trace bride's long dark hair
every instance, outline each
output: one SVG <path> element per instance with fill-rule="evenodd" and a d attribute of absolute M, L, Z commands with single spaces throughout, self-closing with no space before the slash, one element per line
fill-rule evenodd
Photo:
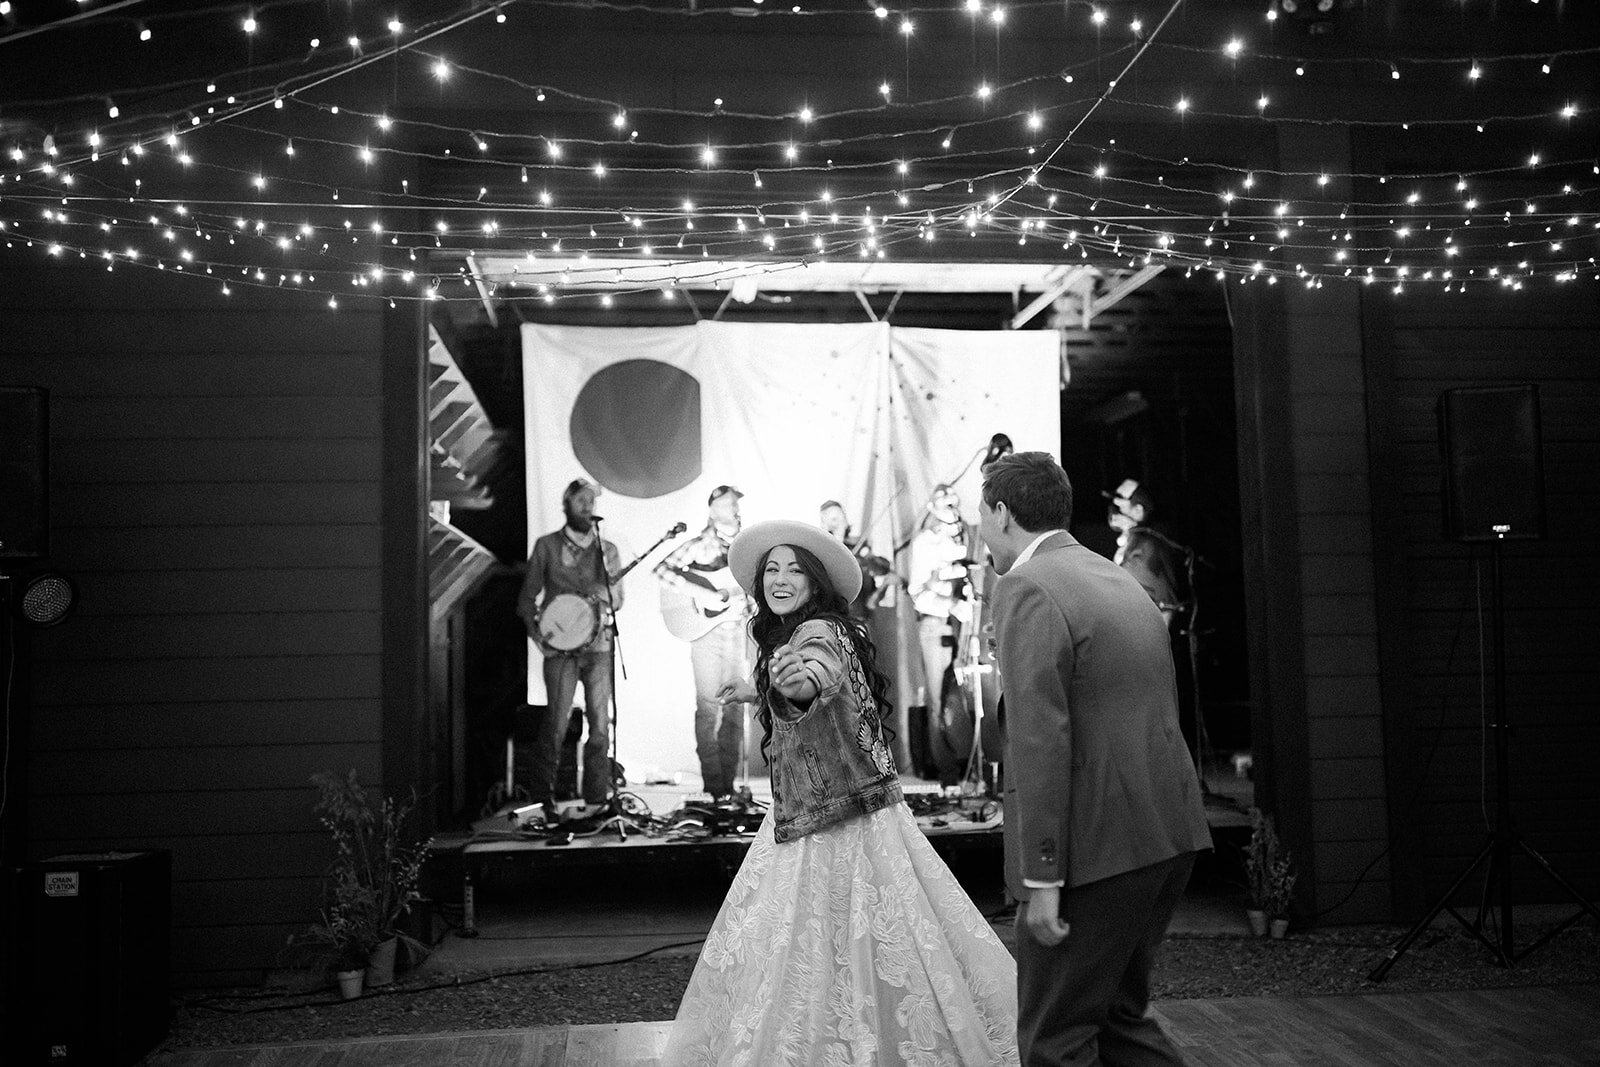
<path fill-rule="evenodd" d="M 891 710 L 887 679 L 876 667 L 876 648 L 863 625 L 850 617 L 847 602 L 834 586 L 823 564 L 813 553 L 797 545 L 789 546 L 812 591 L 810 598 L 795 611 L 782 616 L 773 613 L 765 598 L 763 577 L 772 549 L 768 550 L 759 561 L 752 593 L 757 610 L 749 625 L 749 632 L 757 647 L 754 682 L 758 695 L 757 717 L 763 729 L 761 751 L 764 761 L 770 764 L 769 748 L 772 736 L 772 716 L 769 699 L 771 688 L 769 665 L 773 650 L 788 641 L 801 623 L 819 618 L 838 623 L 847 635 L 857 658 L 866 673 L 880 723 L 886 738 L 892 742 L 894 734 L 888 724 Z"/>

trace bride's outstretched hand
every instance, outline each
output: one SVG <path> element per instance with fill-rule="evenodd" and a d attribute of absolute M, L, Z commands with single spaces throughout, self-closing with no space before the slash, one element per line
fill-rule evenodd
<path fill-rule="evenodd" d="M 806 701 L 816 696 L 818 688 L 805 664 L 804 659 L 786 643 L 774 649 L 769 664 L 769 671 L 773 687 L 792 701 Z"/>

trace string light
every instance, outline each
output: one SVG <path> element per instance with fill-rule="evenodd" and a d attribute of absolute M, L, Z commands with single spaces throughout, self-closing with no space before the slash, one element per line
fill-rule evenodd
<path fill-rule="evenodd" d="M 992 240 L 1008 235 L 1019 244 L 1029 244 L 1032 237 L 1038 235 L 1059 235 L 1060 220 L 1073 217 L 1071 202 L 1067 202 L 1066 215 L 1047 214 L 1043 217 L 1032 216 L 1029 205 L 1047 200 L 1050 213 L 1061 211 L 1056 199 L 1058 195 L 1070 192 L 1070 180 L 1073 175 L 1091 176 L 1107 186 L 1105 193 L 1110 215 L 1117 218 L 1116 232 L 1112 233 L 1112 227 L 1096 225 L 1093 233 L 1084 237 L 1087 248 L 1079 248 L 1078 242 L 1070 241 L 1062 242 L 1065 250 L 1078 250 L 1086 257 L 1091 248 L 1102 254 L 1118 255 L 1131 264 L 1161 260 L 1171 258 L 1190 269 L 1203 264 L 1208 270 L 1220 270 L 1225 274 L 1240 267 L 1236 256 L 1232 261 L 1224 257 L 1213 260 L 1214 252 L 1208 254 L 1190 250 L 1212 249 L 1212 238 L 1206 234 L 1217 229 L 1219 222 L 1235 246 L 1262 238 L 1261 247 L 1265 248 L 1272 238 L 1286 240 L 1288 234 L 1304 230 L 1308 237 L 1295 239 L 1304 247 L 1314 227 L 1321 225 L 1316 215 L 1309 219 L 1303 217 L 1290 224 L 1286 221 L 1274 229 L 1261 225 L 1257 203 L 1241 200 L 1241 195 L 1248 196 L 1255 176 L 1246 172 L 1241 180 L 1245 194 L 1236 194 L 1234 189 L 1206 190 L 1208 194 L 1215 193 L 1226 210 L 1224 214 L 1214 217 L 1204 213 L 1192 214 L 1177 206 L 1182 201 L 1172 201 L 1153 208 L 1150 203 L 1151 196 L 1145 189 L 1161 189 L 1166 196 L 1180 196 L 1187 192 L 1198 192 L 1198 189 L 1184 189 L 1168 180 L 1171 173 L 1151 179 L 1142 175 L 1159 173 L 1155 168 L 1188 167 L 1182 173 L 1194 176 L 1186 184 L 1193 186 L 1203 184 L 1198 175 L 1209 173 L 1226 180 L 1237 181 L 1239 172 L 1224 163 L 1189 159 L 1167 160 L 1154 157 L 1138 157 L 1149 161 L 1150 166 L 1122 169 L 1122 177 L 1113 177 L 1108 163 L 1116 157 L 1126 154 L 1138 156 L 1116 145 L 1113 140 L 1101 145 L 1070 145 L 1063 154 L 1059 148 L 1051 152 L 1051 173 L 1060 176 L 1061 180 L 1048 183 L 1041 181 L 1041 171 L 1031 164 L 1025 171 L 1019 170 L 1015 179 L 1005 178 L 1005 182 L 1015 180 L 1016 187 L 1039 191 L 1035 200 L 1013 204 L 1009 202 L 1010 193 L 1004 198 L 994 192 L 985 192 L 984 201 L 988 206 L 982 212 L 970 211 L 963 214 L 953 213 L 948 206 L 939 207 L 938 200 L 955 195 L 954 182 L 942 180 L 923 187 L 928 196 L 918 196 L 923 205 L 932 200 L 938 215 L 932 211 L 915 219 L 896 217 L 893 213 L 878 215 L 868 211 L 861 215 L 861 231 L 873 231 L 851 233 L 856 224 L 852 222 L 839 223 L 837 212 L 829 218 L 830 225 L 843 227 L 839 243 L 829 247 L 836 253 L 854 246 L 861 255 L 883 256 L 894 240 L 911 236 L 931 241 L 941 225 L 965 225 L 969 230 L 993 234 Z M 1503 240 L 1494 241 L 1494 247 L 1538 248 L 1540 256 L 1531 255 L 1519 269 L 1527 272 L 1530 277 L 1537 274 L 1550 277 L 1575 276 L 1573 261 L 1561 262 L 1545 263 L 1541 256 L 1563 252 L 1563 242 L 1546 239 L 1536 243 L 1531 240 L 1532 234 L 1523 235 L 1511 230 L 1512 225 L 1523 225 L 1521 218 L 1527 218 L 1530 224 L 1538 224 L 1534 218 L 1537 210 L 1533 199 L 1519 200 L 1524 206 L 1514 213 L 1501 201 L 1490 200 L 1487 216 L 1477 216 L 1481 225 L 1470 232 L 1476 235 L 1486 224 L 1490 227 L 1471 243 L 1471 254 L 1480 257 L 1488 255 L 1494 230 L 1498 229 Z M 649 145 L 649 151 L 668 154 L 682 152 L 676 163 L 668 161 L 665 165 L 628 158 L 614 160 L 611 164 L 639 174 L 654 173 L 659 184 L 666 175 L 684 171 L 686 165 L 694 155 L 698 155 L 700 166 L 717 174 L 741 173 L 758 188 L 762 187 L 762 174 L 749 169 L 748 161 L 739 167 L 731 157 L 726 170 L 718 167 L 720 152 L 708 143 L 702 141 L 698 146 L 661 143 Z M 530 139 L 544 142 L 550 162 L 549 176 L 555 178 L 560 172 L 560 147 L 554 140 L 536 132 L 531 135 L 521 131 L 489 131 L 489 136 L 471 135 L 478 150 L 474 162 L 493 167 L 517 166 L 518 185 L 528 181 L 528 166 L 515 147 L 519 142 Z M 939 147 L 948 153 L 958 131 L 962 126 L 975 124 L 979 121 L 989 123 L 1020 118 L 1030 132 L 1040 129 L 1043 122 L 1042 106 L 1059 106 L 1053 101 L 1030 107 L 1018 107 L 1015 102 L 1018 90 L 1029 84 L 1026 79 L 995 85 L 984 79 L 981 85 L 986 91 L 979 96 L 993 111 L 992 116 L 947 126 L 948 132 L 941 138 L 935 133 L 932 138 L 939 141 Z M 714 230 L 700 246 L 700 256 L 704 258 L 712 254 L 708 249 L 732 248 L 729 242 L 748 232 L 743 219 L 726 213 L 718 213 L 716 208 L 708 206 L 705 224 Z M 908 189 L 896 187 L 904 183 L 897 182 L 895 186 L 869 190 L 870 182 L 865 185 L 852 184 L 848 191 L 824 190 L 824 203 L 861 204 L 873 196 L 888 198 L 887 202 L 905 207 L 909 205 Z M 363 161 L 370 164 L 375 158 L 374 152 L 358 132 L 348 128 L 342 130 L 335 128 L 328 134 L 320 134 L 313 138 L 307 133 L 314 157 L 317 149 L 337 148 L 342 144 Z M 386 133 L 396 131 L 394 139 L 385 141 L 384 151 L 393 151 L 402 156 L 420 156 L 421 152 L 411 147 L 407 138 L 399 133 L 401 124 L 382 112 L 363 113 L 351 110 L 352 119 L 371 122 Z M 109 141 L 122 166 L 128 166 L 142 155 L 145 141 L 157 139 L 149 132 L 139 134 L 119 125 L 120 132 Z M 448 211 L 466 208 L 500 209 L 505 206 L 504 186 L 489 182 L 479 186 L 478 201 L 464 200 L 459 208 L 451 206 L 454 202 L 447 197 L 440 201 Z M 1404 193 L 1395 193 L 1408 208 L 1419 211 L 1418 224 L 1428 229 L 1434 228 L 1434 222 L 1441 220 L 1441 213 L 1451 209 L 1444 204 L 1423 205 L 1420 191 L 1412 187 Z M 1335 176 L 1325 171 L 1299 175 L 1288 172 L 1269 172 L 1277 181 L 1285 184 L 1303 182 L 1302 189 L 1311 184 L 1324 188 L 1337 179 L 1356 187 L 1362 175 Z M 801 150 L 808 147 L 816 150 L 818 144 L 808 140 L 776 139 L 765 144 L 780 149 L 797 174 L 802 175 L 824 166 L 823 159 L 804 167 L 798 165 Z M 1373 205 L 1355 205 L 1339 212 L 1339 218 L 1344 219 L 1347 211 L 1353 211 L 1352 219 L 1358 235 L 1375 235 L 1364 238 L 1366 245 L 1374 244 L 1378 212 Z M 564 232 L 572 237 L 577 250 L 574 254 L 582 255 L 586 251 L 580 233 L 571 229 L 572 221 L 591 208 L 568 208 L 566 214 L 555 218 L 549 238 Z M 503 229 L 498 219 L 487 222 L 475 219 L 472 225 L 483 229 L 484 234 L 516 240 L 531 232 L 525 223 L 514 223 Z M 339 191 L 318 185 L 314 168 L 310 171 L 299 170 L 300 177 L 290 183 L 296 191 L 290 195 L 299 195 L 300 190 L 321 188 L 336 201 L 341 199 Z M 240 241 L 246 240 L 249 233 L 254 233 L 262 239 L 274 242 L 274 248 L 282 248 L 277 243 L 279 223 L 258 223 L 252 231 L 241 231 Z M 174 151 L 174 158 L 186 168 L 201 166 L 188 151 L 179 149 L 174 131 L 168 130 L 166 136 L 167 143 Z M 452 67 L 442 57 L 420 56 L 433 64 L 435 74 L 442 83 L 454 70 L 473 74 L 468 67 Z M 897 176 L 905 176 L 909 165 L 923 158 L 914 151 L 902 154 L 901 158 L 882 160 L 878 165 L 892 165 Z M 212 263 L 195 263 L 195 249 L 189 249 L 191 256 L 187 259 L 180 254 L 169 258 L 162 268 L 176 271 L 181 270 L 185 262 L 195 264 L 195 271 L 211 269 Z M 1474 220 L 1460 212 L 1473 213 L 1478 207 L 1477 198 L 1468 198 L 1455 205 L 1457 226 L 1472 226 Z M 98 131 L 90 129 L 78 131 L 83 140 L 73 141 L 78 145 L 88 144 L 96 155 L 108 140 Z M 369 274 L 364 266 L 361 270 L 339 271 L 339 276 L 358 279 L 352 283 L 358 287 L 383 280 L 381 274 Z M 1180 231 L 1187 225 L 1195 231 L 1192 235 L 1182 232 L 1175 233 L 1154 225 L 1157 214 L 1173 212 Z M 1244 50 L 1242 41 L 1235 37 L 1215 49 L 1215 54 L 1233 60 L 1239 59 Z M 616 242 L 619 248 L 626 246 L 613 234 L 606 234 L 604 225 L 586 225 L 581 233 L 588 233 L 594 241 Z M 310 235 L 295 234 L 291 247 L 295 254 L 316 253 L 316 243 Z M 1561 159 L 1560 153 L 1554 153 L 1555 163 L 1544 164 L 1539 153 L 1522 157 L 1530 169 L 1559 165 L 1570 167 L 1573 161 Z M 797 208 L 788 212 L 772 211 L 773 222 L 785 228 L 803 216 L 804 208 Z M 1487 75 L 1486 64 L 1498 61 L 1495 56 L 1473 61 L 1469 80 L 1476 81 Z M 1547 116 L 1559 113 L 1563 119 L 1571 120 L 1577 117 L 1576 106 L 1569 102 L 1551 108 L 1543 113 Z M 864 173 L 875 164 L 869 159 L 847 159 L 839 162 L 846 169 Z M 829 116 L 817 114 L 808 104 L 800 113 L 787 116 L 791 120 L 796 117 L 808 124 Z M 1195 109 L 1191 98 L 1185 94 L 1172 107 L 1180 116 Z M 1438 256 L 1462 256 L 1462 245 L 1447 243 L 1438 247 Z M 127 180 L 131 182 L 130 190 L 135 198 L 142 196 L 143 181 L 141 176 L 127 174 Z M 263 96 L 259 92 L 252 98 L 252 94 L 241 94 L 241 103 L 236 105 L 232 96 L 228 98 L 229 105 L 250 107 L 254 101 L 260 101 Z M 1341 62 L 1330 56 L 1325 59 L 1309 60 L 1295 64 L 1296 73 L 1303 76 L 1308 66 L 1318 62 Z M 590 164 L 578 164 L 574 166 L 591 166 L 596 178 L 605 178 L 608 164 L 593 160 Z M 296 153 L 296 141 L 282 136 L 279 142 L 286 156 L 293 157 Z M 610 105 L 616 108 L 612 112 L 618 130 L 626 128 L 626 113 L 620 106 Z M 1317 263 L 1308 260 L 1311 270 L 1304 264 L 1294 264 L 1292 276 L 1303 276 L 1314 272 Z M 77 248 L 66 240 L 53 242 L 75 252 L 82 258 L 86 251 L 98 256 L 98 250 Z M 1036 145 L 1032 143 L 1010 145 L 1019 160 L 1023 151 L 1031 155 Z M 27 173 L 50 175 L 57 174 L 52 163 L 46 162 Z M 528 210 L 546 209 L 551 199 L 548 185 L 538 198 L 541 202 L 537 208 L 529 205 Z M 195 237 L 211 241 L 211 233 L 203 227 L 215 224 L 208 222 L 193 228 Z M 980 0 L 968 0 L 964 7 L 970 14 L 977 15 L 984 10 Z M 674 211 L 650 209 L 652 219 L 668 222 Z M 1268 103 L 1267 96 L 1264 92 L 1258 97 L 1256 113 L 1264 119 Z M 1270 276 L 1281 270 L 1288 274 L 1291 268 L 1286 263 L 1280 267 L 1269 262 L 1264 272 Z M 741 146 L 740 151 L 759 150 L 763 144 L 758 133 L 749 144 Z M 544 87 L 527 86 L 526 91 L 541 101 L 547 96 Z M 337 106 L 311 105 L 329 116 L 338 116 L 340 112 Z M 270 97 L 274 110 L 282 109 L 287 97 L 273 93 Z M 221 168 L 217 173 L 227 170 L 229 165 L 225 158 L 203 165 L 212 169 Z M 1051 75 L 1057 86 L 1073 84 L 1069 74 Z M 78 223 L 50 220 L 52 226 L 95 225 L 94 220 Z M 893 134 L 898 138 L 907 138 L 915 135 L 914 125 L 908 122 L 906 131 Z M 618 142 L 595 141 L 578 138 L 577 143 L 591 147 Z M 354 200 L 375 199 L 377 193 L 358 190 Z M 336 245 L 331 251 L 328 242 L 321 243 L 321 254 L 338 256 Z M 1276 113 L 1272 121 L 1304 121 L 1304 117 L 1291 115 L 1280 118 Z M 1104 25 L 1105 15 L 1096 9 L 1091 15 L 1096 25 Z M 1588 221 L 1595 217 L 1581 210 L 1577 216 L 1567 215 L 1562 217 Z M 769 247 L 770 233 L 760 232 L 753 237 Z M 1466 175 L 1457 178 L 1457 193 L 1466 192 Z M 879 84 L 879 94 L 887 99 L 889 86 L 886 81 Z M 622 143 L 624 148 L 638 138 L 638 131 L 631 131 L 628 139 Z M 637 215 L 620 224 L 638 229 Z M 844 139 L 836 143 L 848 143 L 852 139 L 863 140 L 845 130 Z M 391 244 L 408 236 L 401 231 L 389 237 Z M 1474 174 L 1494 174 L 1497 168 L 1486 164 L 1483 170 Z M 74 175 L 64 170 L 58 175 L 64 183 L 70 181 Z M 838 155 L 831 146 L 826 153 L 817 150 L 816 157 Z M 1385 185 L 1387 176 L 1367 175 L 1368 179 L 1376 177 L 1378 186 Z M 491 146 L 496 139 L 503 139 L 508 147 L 497 149 Z M 189 126 L 200 126 L 199 116 L 191 113 Z M 1416 116 L 1407 116 L 1410 121 L 1391 123 L 1409 128 Z M 1130 29 L 1137 35 L 1143 32 L 1142 25 L 1130 24 Z M 1398 65 L 1390 63 L 1391 78 L 1398 77 Z M 258 172 L 254 178 L 264 181 L 274 176 Z M 1260 62 L 1270 62 L 1275 58 L 1253 54 Z M 760 122 L 763 116 L 745 116 L 745 121 Z M 1129 97 L 1121 102 L 1139 106 L 1140 101 Z M 1227 242 L 1218 242 L 1219 251 L 1226 252 L 1229 246 Z M 215 93 L 215 82 L 208 82 L 207 94 Z M 657 111 L 672 112 L 673 108 L 648 108 L 653 113 Z M 829 157 L 824 164 L 830 168 L 835 167 L 835 160 Z M 358 50 L 359 41 L 352 35 L 352 50 Z M 1291 112 L 1296 102 L 1291 97 L 1286 106 Z M 722 103 L 719 97 L 715 105 L 717 113 L 721 113 Z M 384 232 L 380 225 L 372 228 L 373 235 Z M 997 28 L 1004 20 L 990 15 Z M 1484 118 L 1475 124 L 1480 130 L 1488 120 Z M 1351 235 L 1347 233 L 1343 240 L 1352 247 Z M 1400 62 L 1423 62 L 1430 61 L 1407 58 Z M 74 166 L 85 161 L 74 157 L 70 161 Z M 1101 206 L 1097 202 L 1088 209 L 1093 213 Z M 1312 278 L 1308 284 L 1320 284 L 1321 278 Z M 58 157 L 43 149 L 50 161 Z M 962 160 L 972 157 L 950 156 L 950 160 Z M 116 258 L 120 263 L 130 261 L 119 254 Z M 1567 226 L 1575 228 L 1583 223 L 1568 222 Z M 1091 155 L 1096 152 L 1107 158 L 1095 159 Z M 683 223 L 691 228 L 695 224 L 684 218 Z M 1394 264 L 1390 271 L 1396 271 L 1404 264 Z M 451 155 L 447 146 L 441 150 L 447 157 Z M 775 197 L 782 198 L 792 193 L 780 192 Z M 782 116 L 769 116 L 768 120 L 777 121 Z M 435 129 L 443 131 L 449 127 L 434 125 Z M 1493 121 L 1507 121 L 1506 117 L 1495 117 Z M 1600 163 L 1590 168 L 1600 173 Z M 297 102 L 304 105 L 307 100 L 297 97 Z M 932 149 L 931 143 L 926 143 L 925 152 Z M 997 107 L 991 102 L 997 99 L 1002 101 Z M 1441 275 L 1426 274 L 1428 280 Z M 20 163 L 27 158 L 25 154 L 16 161 Z M 1166 42 L 1150 42 L 1164 47 Z M 255 131 L 271 136 L 271 131 Z M 394 25 L 390 32 L 401 32 Z M 848 114 L 846 107 L 837 114 Z M 415 259 L 416 252 L 412 250 L 408 253 Z M 1390 200 L 1388 204 L 1396 204 L 1400 201 Z M 1409 176 L 1422 179 L 1426 175 Z M 1589 191 L 1583 191 L 1579 195 L 1589 195 Z M 1531 121 L 1534 116 L 1521 117 Z M 450 158 L 463 159 L 459 154 Z M 975 164 L 974 171 L 983 169 Z M 910 144 L 907 139 L 898 144 Z M 1320 218 L 1332 218 L 1330 213 Z M 1405 227 L 1408 237 L 1411 227 Z M 1567 184 L 1569 195 L 1572 182 Z M 559 240 L 554 240 L 552 244 L 559 245 Z M 881 17 L 887 17 L 887 8 Z M 229 219 L 228 226 L 232 230 L 232 223 Z M 635 245 L 635 251 L 643 252 Z M 436 292 L 432 298 L 440 298 Z M 207 114 L 216 114 L 215 109 Z M 63 159 L 62 166 L 69 162 Z M 1124 250 L 1125 241 L 1129 247 Z M 370 131 L 372 124 L 365 128 Z"/>

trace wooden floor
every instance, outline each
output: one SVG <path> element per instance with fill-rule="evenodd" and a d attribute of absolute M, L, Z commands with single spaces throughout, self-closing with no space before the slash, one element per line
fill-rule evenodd
<path fill-rule="evenodd" d="M 1600 1064 L 1600 985 L 1576 985 L 1458 992 L 1162 1001 L 1155 1010 L 1194 1067 L 1595 1067 Z M 671 1024 L 654 1022 L 512 1031 L 497 1031 L 267 1046 L 152 1056 L 148 1067 L 379 1067 L 447 1064 L 486 1067 L 636 1067 L 655 1064 Z"/>

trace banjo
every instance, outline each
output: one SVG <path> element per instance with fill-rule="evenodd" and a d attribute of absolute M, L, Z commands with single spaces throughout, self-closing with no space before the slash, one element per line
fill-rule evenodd
<path fill-rule="evenodd" d="M 566 656 L 582 655 L 590 651 L 605 631 L 603 623 L 605 606 L 599 597 L 564 592 L 546 598 L 539 611 L 535 629 L 535 638 L 547 654 Z M 647 556 L 664 542 L 685 532 L 686 524 L 680 522 L 674 525 L 664 535 L 611 578 L 612 583 L 619 582 Z"/>

